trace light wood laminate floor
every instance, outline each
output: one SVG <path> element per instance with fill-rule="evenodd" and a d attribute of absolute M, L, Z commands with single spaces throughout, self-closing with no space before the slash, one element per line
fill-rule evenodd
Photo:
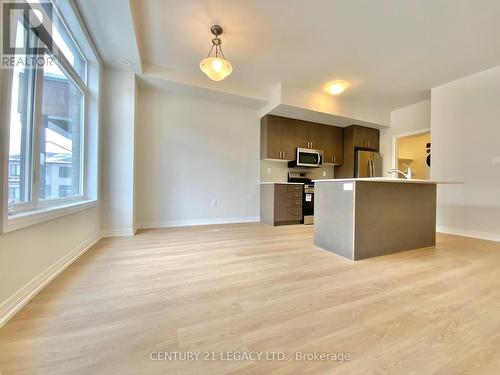
<path fill-rule="evenodd" d="M 255 223 L 143 231 L 133 238 L 103 239 L 40 293 L 0 330 L 0 368 L 2 375 L 41 374 L 326 374 L 500 374 L 500 244 L 491 242 L 439 234 L 437 246 L 354 262 L 312 246 L 313 226 L 268 227 Z M 286 352 L 291 361 L 221 361 L 221 352 Z M 215 352 L 216 361 L 152 361 L 151 352 Z M 346 362 L 293 360 L 296 352 L 349 352 L 352 360 Z"/>

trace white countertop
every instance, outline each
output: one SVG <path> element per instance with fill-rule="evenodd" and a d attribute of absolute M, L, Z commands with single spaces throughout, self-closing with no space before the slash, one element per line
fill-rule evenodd
<path fill-rule="evenodd" d="M 442 181 L 429 180 L 417 179 L 402 179 L 390 178 L 376 177 L 374 178 L 358 178 L 336 179 L 325 179 L 313 180 L 314 183 L 321 182 L 354 182 L 358 181 L 367 182 L 383 182 L 400 183 L 404 183 L 409 184 L 407 183 L 420 184 L 461 184 L 464 182 Z"/>
<path fill-rule="evenodd" d="M 292 182 L 260 182 L 260 184 L 285 184 L 300 185 L 304 185 L 304 183 Z"/>

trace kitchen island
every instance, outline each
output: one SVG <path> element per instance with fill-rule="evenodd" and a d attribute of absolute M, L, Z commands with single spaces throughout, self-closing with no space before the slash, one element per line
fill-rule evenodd
<path fill-rule="evenodd" d="M 354 178 L 343 179 L 315 180 L 315 216 L 314 241 L 315 245 L 352 260 L 356 260 L 413 249 L 434 246 L 436 237 L 436 185 L 443 182 L 424 180 L 412 180 L 388 178 Z"/>

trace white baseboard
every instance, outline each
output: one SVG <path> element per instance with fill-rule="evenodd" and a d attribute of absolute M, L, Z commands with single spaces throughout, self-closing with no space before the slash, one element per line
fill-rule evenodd
<path fill-rule="evenodd" d="M 463 229 L 438 226 L 437 228 L 437 232 L 448 234 L 456 235 L 474 238 L 492 241 L 500 242 L 500 234 L 491 233 L 487 232 L 474 231 Z"/>
<path fill-rule="evenodd" d="M 122 228 L 118 229 L 114 229 L 102 230 L 101 232 L 101 236 L 102 238 L 113 237 L 126 237 L 126 236 L 130 237 L 134 236 L 135 232 L 135 230 L 131 228 Z"/>
<path fill-rule="evenodd" d="M 63 257 L 57 261 L 15 293 L 0 305 L 0 328 L 10 319 L 37 294 L 54 279 L 89 249 L 101 238 L 100 234 L 96 234 L 79 245 Z"/>
<path fill-rule="evenodd" d="M 260 216 L 248 216 L 250 217 L 222 218 L 203 219 L 185 220 L 156 221 L 139 223 L 138 222 L 137 227 L 141 229 L 168 228 L 173 227 L 196 226 L 205 225 L 226 224 L 239 223 L 260 222 Z"/>

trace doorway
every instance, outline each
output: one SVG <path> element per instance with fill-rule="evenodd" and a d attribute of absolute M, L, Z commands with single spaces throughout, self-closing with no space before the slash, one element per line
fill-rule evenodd
<path fill-rule="evenodd" d="M 402 171 L 406 171 L 407 167 L 410 167 L 412 171 L 412 178 L 417 179 L 430 179 L 431 153 L 431 133 L 429 129 L 400 135 L 394 137 L 394 154 L 393 166 Z"/>

